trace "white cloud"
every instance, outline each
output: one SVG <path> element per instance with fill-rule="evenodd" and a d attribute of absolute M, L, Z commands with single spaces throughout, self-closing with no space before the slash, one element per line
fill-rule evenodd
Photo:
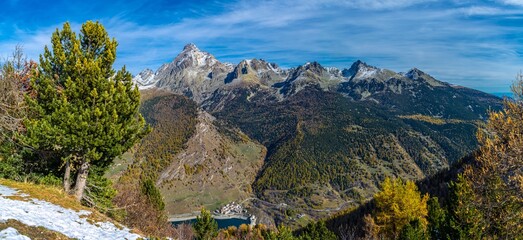
<path fill-rule="evenodd" d="M 502 4 L 510 5 L 523 6 L 523 0 L 501 0 L 498 2 L 504 3 Z"/>
<path fill-rule="evenodd" d="M 472 7 L 461 8 L 458 10 L 469 16 L 484 15 L 482 16 L 493 15 L 498 15 L 505 14 L 508 12 L 507 11 L 497 8 L 493 7 L 479 6 L 470 6 Z"/>
<path fill-rule="evenodd" d="M 0 56 L 4 58 L 11 55 L 17 45 L 21 45 L 27 57 L 31 59 L 37 60 L 39 56 L 43 51 L 44 46 L 50 44 L 50 40 L 52 33 L 57 27 L 52 27 L 34 31 L 24 31 L 20 29 L 15 30 L 14 34 L 17 37 L 8 41 L 0 42 Z"/>
<path fill-rule="evenodd" d="M 414 5 L 422 3 L 431 2 L 435 1 L 434 0 L 430 1 L 431 0 L 373 0 L 375 1 L 369 0 L 347 0 L 349 1 L 345 1 L 348 6 L 350 6 L 361 9 L 392 9 L 408 7 Z"/>

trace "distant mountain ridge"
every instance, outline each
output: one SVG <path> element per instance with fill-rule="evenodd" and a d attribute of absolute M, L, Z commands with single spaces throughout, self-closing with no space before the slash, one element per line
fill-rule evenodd
<path fill-rule="evenodd" d="M 358 60 L 346 69 L 323 67 L 319 62 L 310 62 L 294 68 L 283 69 L 272 63 L 258 59 L 244 60 L 236 65 L 220 62 L 209 53 L 201 51 L 194 44 L 188 44 L 173 62 L 161 66 L 156 72 L 146 70 L 135 77 L 134 81 L 141 88 L 155 88 L 186 96 L 194 101 L 199 108 L 216 118 L 214 123 L 236 129 L 267 149 L 263 164 L 251 186 L 257 198 L 269 203 L 256 202 L 255 207 L 269 214 L 278 222 L 293 221 L 271 206 L 285 202 L 286 208 L 306 214 L 314 218 L 327 216 L 332 211 L 357 205 L 359 201 L 369 198 L 377 191 L 379 183 L 386 177 L 390 176 L 408 179 L 421 179 L 438 172 L 477 148 L 475 133 L 486 117 L 489 109 L 500 109 L 503 100 L 486 93 L 440 81 L 418 69 L 414 68 L 404 73 L 378 68 Z M 181 160 L 174 160 L 173 167 L 180 167 Z"/>
<path fill-rule="evenodd" d="M 343 69 L 332 67 L 323 67 L 319 62 L 310 62 L 294 68 L 282 69 L 276 64 L 260 59 L 243 60 L 236 65 L 220 62 L 211 54 L 201 50 L 193 44 L 187 44 L 180 54 L 170 63 L 164 64 L 154 72 L 146 68 L 132 79 L 140 89 L 155 88 L 166 89 L 189 97 L 200 103 L 210 98 L 213 92 L 219 89 L 228 89 L 240 86 L 244 87 L 256 85 L 271 91 L 273 95 L 281 99 L 298 92 L 308 85 L 318 85 L 322 90 L 338 91 L 343 92 L 356 99 L 366 99 L 376 93 L 363 88 L 373 83 L 388 83 L 394 81 L 397 85 L 390 85 L 380 90 L 388 90 L 397 93 L 403 90 L 401 86 L 423 82 L 433 87 L 451 86 L 447 83 L 439 81 L 418 69 L 414 68 L 405 73 L 400 73 L 371 66 L 359 60 L 353 63 L 349 68 Z M 352 93 L 346 90 L 351 87 Z"/>

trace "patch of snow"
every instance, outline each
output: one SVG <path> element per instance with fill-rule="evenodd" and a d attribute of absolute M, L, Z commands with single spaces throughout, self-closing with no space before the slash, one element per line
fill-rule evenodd
<path fill-rule="evenodd" d="M 270 71 L 271 70 L 275 72 L 279 71 L 275 69 L 272 64 L 268 63 L 267 64 L 267 65 Z"/>
<path fill-rule="evenodd" d="M 208 65 L 211 66 L 217 63 L 217 61 L 213 56 L 206 52 L 203 52 L 196 48 L 188 51 L 183 55 L 183 57 L 178 60 L 176 64 L 178 66 L 183 62 L 187 61 L 191 61 L 193 65 L 193 66 L 200 67 Z"/>
<path fill-rule="evenodd" d="M 18 191 L 4 186 L 2 185 L 0 185 L 0 196 L 8 197 L 10 196 L 14 196 L 16 195 Z"/>
<path fill-rule="evenodd" d="M 142 86 L 138 86 L 138 89 L 141 90 L 145 90 L 149 89 L 156 88 L 156 85 L 152 84 L 153 85 Z"/>
<path fill-rule="evenodd" d="M 9 227 L 1 231 L 0 232 L 0 239 L 11 240 L 30 240 L 30 238 L 26 236 L 21 234 L 15 229 L 11 227 Z"/>
<path fill-rule="evenodd" d="M 92 213 L 88 211 L 76 211 L 69 209 L 44 201 L 36 199 L 31 199 L 27 201 L 15 200 L 6 197 L 16 195 L 17 191 L 11 188 L 0 185 L 0 221 L 5 221 L 9 219 L 14 219 L 30 226 L 40 226 L 63 234 L 70 238 L 83 239 L 137 239 L 142 237 L 137 234 L 131 233 L 128 228 L 119 228 L 112 223 L 108 222 L 99 222 L 92 224 L 83 217 Z"/>
<path fill-rule="evenodd" d="M 358 72 L 357 77 L 360 78 L 367 78 L 372 77 L 375 73 L 376 75 L 377 69 L 369 68 L 368 68 L 363 68 Z"/>
<path fill-rule="evenodd" d="M 157 74 L 153 72 L 153 71 L 149 69 L 145 69 L 132 79 L 133 82 L 137 85 L 140 90 L 147 89 L 155 87 L 155 85 L 157 81 L 156 76 Z"/>

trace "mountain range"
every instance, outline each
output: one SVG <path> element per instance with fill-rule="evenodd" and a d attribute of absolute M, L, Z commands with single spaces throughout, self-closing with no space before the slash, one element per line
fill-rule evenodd
<path fill-rule="evenodd" d="M 388 175 L 407 179 L 420 179 L 433 175 L 477 148 L 475 133 L 491 109 L 499 109 L 503 103 L 500 98 L 475 90 L 440 81 L 416 68 L 403 73 L 378 68 L 357 60 L 347 69 L 324 67 L 319 63 L 311 62 L 291 69 L 282 69 L 275 64 L 259 59 L 244 60 L 237 64 L 223 63 L 210 54 L 200 50 L 193 44 L 188 44 L 172 62 L 162 65 L 155 72 L 147 68 L 132 79 L 148 98 L 144 100 L 142 113 L 158 132 L 168 131 L 170 124 L 158 124 L 158 117 L 173 115 L 159 113 L 162 109 L 158 104 L 166 99 L 165 95 L 179 95 L 175 99 L 185 98 L 197 107 L 190 111 L 195 131 L 184 141 L 185 147 L 167 160 L 170 164 L 159 173 L 158 183 L 166 200 L 167 209 L 173 209 L 180 201 L 175 195 L 183 189 L 186 210 L 193 210 L 201 206 L 204 189 L 196 186 L 203 181 L 219 186 L 231 186 L 222 190 L 239 189 L 238 194 L 214 198 L 214 202 L 251 199 L 249 209 L 265 216 L 265 223 L 283 222 L 301 225 L 309 219 L 327 216 L 333 212 L 358 205 L 376 192 L 378 184 Z M 232 175 L 222 170 L 230 167 L 235 170 Z M 166 188 L 166 180 L 177 180 Z M 231 158 L 237 163 L 229 166 Z M 186 169 L 182 175 L 179 169 Z"/>

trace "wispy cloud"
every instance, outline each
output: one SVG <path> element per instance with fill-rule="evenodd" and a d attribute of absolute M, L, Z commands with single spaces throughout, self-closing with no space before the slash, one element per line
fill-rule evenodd
<path fill-rule="evenodd" d="M 498 1 L 504 4 L 510 5 L 523 6 L 523 0 L 502 0 Z"/>
<path fill-rule="evenodd" d="M 460 11 L 469 16 L 484 15 L 499 15 L 506 14 L 506 11 L 502 9 L 493 7 L 479 6 L 473 6 L 464 8 L 457 9 Z"/>
<path fill-rule="evenodd" d="M 517 19 L 523 15 L 523 9 L 513 6 L 523 4 L 521 1 L 508 0 L 497 2 L 475 2 L 451 0 L 447 1 L 397 0 L 366 1 L 362 0 L 282 0 L 278 0 L 244 1 L 203 3 L 173 7 L 162 1 L 158 1 L 159 6 L 134 4 L 129 9 L 96 17 L 107 27 L 109 33 L 119 41 L 117 66 L 125 64 L 135 74 L 145 67 L 156 69 L 163 63 L 171 61 L 180 51 L 185 43 L 194 42 L 202 49 L 212 53 L 220 60 L 236 63 L 245 58 L 263 58 L 289 68 L 310 61 L 318 61 L 327 66 L 348 67 L 354 60 L 361 59 L 370 64 L 398 71 L 405 71 L 412 67 L 417 67 L 442 80 L 488 91 L 506 91 L 514 76 L 523 67 L 522 52 L 523 36 L 516 34 L 523 30 Z M 31 31 L 19 31 L 15 40 L 3 41 L 0 36 L 0 50 L 22 41 L 32 56 L 47 43 L 55 25 Z M 86 18 L 69 20 L 78 25 Z"/>

